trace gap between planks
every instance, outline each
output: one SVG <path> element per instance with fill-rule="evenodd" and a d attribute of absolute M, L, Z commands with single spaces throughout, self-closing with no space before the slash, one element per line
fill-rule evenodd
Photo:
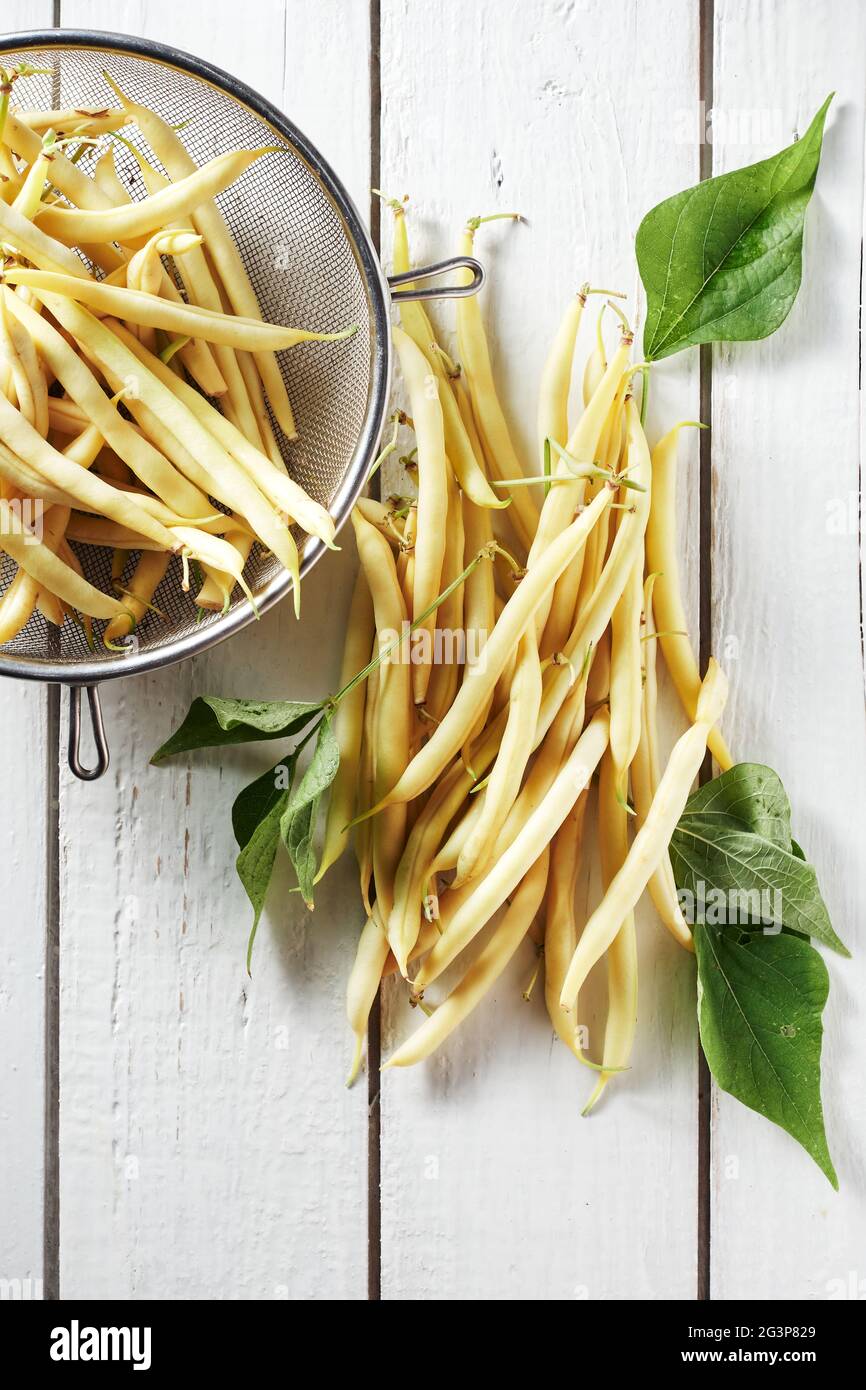
<path fill-rule="evenodd" d="M 44 1301 L 57 1301 L 60 1296 L 60 1021 L 60 837 L 59 814 L 60 786 L 60 736 L 62 712 L 62 691 L 59 685 L 49 685 L 45 704 L 46 732 L 46 827 L 45 850 L 46 895 L 44 994 L 44 1114 L 43 1137 L 43 1259 L 42 1280 Z M 61 26 L 61 0 L 53 0 L 52 28 Z M 58 93 L 54 103 L 60 106 Z"/>
<path fill-rule="evenodd" d="M 711 1187 L 712 1085 L 709 1069 L 698 1038 L 698 1137 L 697 1240 L 697 1301 L 711 1300 Z M 700 431 L 699 452 L 699 657 L 701 671 L 706 671 L 711 654 L 712 633 L 712 427 Z M 712 146 L 707 138 L 707 122 L 713 106 L 714 32 L 714 0 L 700 0 L 699 47 L 699 100 L 702 110 L 699 176 L 701 180 L 711 177 L 713 172 Z M 705 343 L 699 350 L 700 419 L 712 426 L 713 346 Z M 712 757 L 708 754 L 701 772 L 701 783 L 712 777 Z"/>
<path fill-rule="evenodd" d="M 381 1117 L 380 1093 L 381 1033 L 381 987 L 373 1004 L 368 1026 L 367 1047 L 368 1131 L 368 1301 L 381 1301 Z M 369 87 L 370 101 L 370 232 L 377 254 L 381 254 L 381 201 L 372 190 L 381 187 L 381 11 L 380 0 L 370 0 Z M 374 483 L 374 491 L 378 492 L 378 477 Z"/>

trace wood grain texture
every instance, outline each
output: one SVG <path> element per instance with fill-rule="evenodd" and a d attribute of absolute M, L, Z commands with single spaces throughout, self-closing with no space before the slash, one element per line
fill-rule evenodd
<path fill-rule="evenodd" d="M 48 858 L 48 800 L 51 784 L 47 752 L 47 694 L 44 688 L 23 682 L 3 681 L 0 687 L 0 765 L 3 777 L 3 810 L 0 835 L 4 865 L 0 991 L 0 1054 L 3 1074 L 0 1095 L 0 1206 L 5 1214 L 0 1227 L 0 1281 L 23 1281 L 32 1298 L 42 1296 L 34 1282 L 42 1279 L 43 1237 L 43 1184 L 45 972 Z"/>
<path fill-rule="evenodd" d="M 692 1299 L 696 1288 L 697 1130 L 693 967 L 647 913 L 641 920 L 641 1003 L 635 1064 L 588 1121 L 578 1115 L 593 1081 L 551 1036 L 540 989 L 528 1006 L 520 997 L 534 961 L 527 943 L 487 1000 L 433 1060 L 413 1071 L 386 1073 L 382 1087 L 382 1286 L 385 1299 Z M 493 342 L 494 366 L 520 446 L 528 455 L 534 436 L 536 383 L 549 342 L 568 299 L 584 279 L 629 292 L 633 312 L 636 277 L 632 240 L 641 215 L 659 199 L 698 178 L 698 149 L 689 118 L 697 102 L 697 7 L 687 3 L 623 3 L 419 5 L 383 0 L 382 181 L 390 196 L 410 194 L 409 227 L 418 263 L 450 253 L 466 216 L 514 210 L 528 218 L 528 226 L 495 223 L 478 231 L 477 252 L 491 273 L 483 307 Z M 696 360 L 660 364 L 653 385 L 652 426 L 697 414 Z M 686 576 L 695 597 L 696 448 L 690 439 L 682 525 Z M 416 1024 L 398 988 L 388 987 L 384 1051 Z M 591 342 L 595 313 L 588 309 L 582 351 Z M 665 34 L 665 62 L 659 63 L 658 34 Z"/>
<path fill-rule="evenodd" d="M 235 877 L 229 806 L 239 787 L 276 758 L 265 747 L 153 770 L 147 758 L 197 693 L 318 696 L 335 682 L 353 567 L 348 550 L 320 565 L 306 584 L 300 628 L 286 607 L 194 664 L 104 690 L 113 766 L 104 783 L 84 787 L 63 774 L 60 799 L 62 944 L 61 1295 L 72 1298 L 364 1298 L 367 1272 L 366 1090 L 341 1087 L 348 1054 L 342 995 L 360 918 L 351 863 L 330 872 L 311 920 L 282 872 L 257 944 L 252 982 L 242 969 L 249 908 Z M 836 927 L 856 953 L 851 963 L 832 958 L 823 1086 L 828 1134 L 843 1189 L 837 1197 L 790 1139 L 722 1094 L 714 1097 L 711 1294 L 717 1299 L 862 1298 L 866 1289 L 862 966 L 864 691 L 858 576 L 859 460 L 865 435 L 857 382 L 866 15 L 845 0 L 823 6 L 715 0 L 715 173 L 778 150 L 836 88 L 818 190 L 808 217 L 804 287 L 788 323 L 769 342 L 715 351 L 714 366 L 714 641 L 733 684 L 725 728 L 737 756 L 771 762 L 791 792 L 798 838 L 817 867 Z M 697 1107 L 693 969 L 645 912 L 641 919 L 641 998 L 636 1063 L 587 1122 L 578 1113 L 592 1082 L 552 1038 L 540 991 L 528 1006 L 519 997 L 535 961 L 528 945 L 475 1016 L 427 1066 L 382 1078 L 382 1289 L 385 1299 L 693 1299 L 696 1287 Z M 491 281 L 484 302 L 497 374 L 520 447 L 532 449 L 537 375 L 561 309 L 584 277 L 634 293 L 633 234 L 645 210 L 696 179 L 706 116 L 698 104 L 698 6 L 690 0 L 528 0 L 524 3 L 382 0 L 382 182 L 389 195 L 410 194 L 410 234 L 418 261 L 450 253 L 466 215 L 517 209 L 529 225 L 491 224 L 477 238 Z M 0 1275 L 38 1296 L 42 1268 L 44 964 L 51 783 L 45 691 L 5 681 L 0 686 L 4 876 L 0 978 Z M 275 100 L 319 147 L 365 211 L 370 160 L 368 0 L 261 0 L 243 12 L 226 0 L 62 0 L 61 23 L 147 35 L 211 59 Z M 654 367 L 651 433 L 698 412 L 697 353 Z M 697 441 L 683 436 L 681 538 L 693 620 L 697 616 Z M 385 1002 L 385 1052 L 417 1022 L 393 983 Z M 51 24 L 52 4 L 5 0 L 0 28 Z"/>
<path fill-rule="evenodd" d="M 235 875 L 230 806 L 240 788 L 278 756 L 265 746 L 154 771 L 147 760 L 196 695 L 210 691 L 259 697 L 322 695 L 335 684 L 351 583 L 346 555 L 317 568 L 304 587 L 302 624 L 295 624 L 288 604 L 208 656 L 162 674 L 113 685 L 102 697 L 114 755 L 106 781 L 86 789 L 64 778 L 62 793 L 62 1292 L 65 1297 L 188 1298 L 364 1298 L 366 1289 L 366 1109 L 363 1093 L 345 1091 L 344 983 L 360 922 L 348 875 L 335 870 L 321 893 L 313 921 L 282 871 L 257 942 L 252 981 L 243 969 L 250 910 Z M 300 3 L 257 4 L 248 24 L 238 24 L 235 4 L 215 3 L 64 4 L 63 22 L 134 31 L 205 56 L 261 90 L 305 130 L 330 139 L 334 159 L 358 190 L 366 178 L 370 127 L 361 117 L 367 87 L 365 6 L 342 14 L 344 44 L 335 42 L 337 7 Z"/>
<path fill-rule="evenodd" d="M 863 73 L 866 62 L 866 13 L 839 0 L 816 11 L 806 3 L 744 5 L 716 0 L 715 99 L 720 126 L 740 138 L 714 140 L 714 171 L 720 172 L 771 154 L 803 130 L 828 92 L 835 89 L 816 194 L 808 213 L 803 288 L 786 324 L 768 342 L 718 350 L 714 367 L 715 643 L 733 682 L 728 724 L 735 756 L 769 763 L 780 772 L 793 804 L 795 834 L 816 867 L 835 927 L 854 953 L 852 962 L 827 954 L 832 988 L 825 1016 L 824 1103 L 828 1137 L 842 1186 L 838 1196 L 792 1140 L 724 1095 L 716 1099 L 711 1287 L 715 1298 L 864 1298 L 866 1094 L 862 1062 L 866 984 L 862 931 L 866 894 L 862 831 L 866 809 L 864 699 L 858 570 L 858 479 L 861 426 L 858 384 L 858 317 L 863 200 Z M 769 68 L 757 55 L 774 54 Z"/>
<path fill-rule="evenodd" d="M 26 682 L 1 681 L 0 686 L 0 765 L 3 781 L 3 810 L 0 819 L 0 842 L 5 870 L 2 880 L 3 911 L 0 915 L 0 1056 L 3 1070 L 0 1085 L 0 1211 L 0 1284 L 5 1296 L 41 1297 L 43 1266 L 43 1200 L 45 1032 L 45 974 L 50 801 L 54 791 L 48 756 L 48 706 L 46 688 Z M 41 0 L 12 0 L 1 7 L 0 24 L 3 33 L 52 24 L 52 5 Z"/>

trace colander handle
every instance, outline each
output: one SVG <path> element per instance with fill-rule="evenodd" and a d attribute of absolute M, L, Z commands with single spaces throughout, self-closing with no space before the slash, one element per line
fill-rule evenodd
<path fill-rule="evenodd" d="M 98 690 L 96 686 L 71 686 L 70 691 L 69 736 L 68 743 L 68 765 L 75 777 L 86 782 L 94 781 L 102 777 L 109 767 L 110 758 L 103 720 Z M 82 689 L 86 690 L 94 743 L 96 748 L 97 762 L 92 768 L 83 767 L 80 758 L 81 722 L 81 701 Z"/>
<path fill-rule="evenodd" d="M 486 274 L 481 263 L 472 257 L 459 255 L 397 275 L 388 277 L 392 302 L 415 301 L 473 296 L 482 288 Z M 404 290 L 394 289 L 398 286 L 432 278 L 456 269 L 469 269 L 472 273 L 472 280 L 467 284 Z"/>

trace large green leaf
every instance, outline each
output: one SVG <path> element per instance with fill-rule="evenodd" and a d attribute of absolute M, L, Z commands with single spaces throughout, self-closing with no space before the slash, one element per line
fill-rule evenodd
<path fill-rule="evenodd" d="M 820 159 L 824 125 L 831 93 L 801 139 L 768 160 L 707 180 L 664 201 L 647 214 L 636 233 L 636 255 L 648 301 L 643 353 L 646 360 L 657 360 L 699 343 L 760 339 L 772 333 L 785 319 L 797 295 L 801 281 L 803 226 Z"/>
<path fill-rule="evenodd" d="M 216 697 L 201 697 L 194 700 L 181 726 L 153 755 L 151 762 L 156 765 L 174 755 L 203 748 L 216 747 L 289 737 L 299 732 L 323 706 L 321 702 L 272 701 L 268 702 Z"/>
<path fill-rule="evenodd" d="M 697 921 L 704 920 L 716 925 L 724 923 L 783 926 L 816 939 L 846 957 L 849 953 L 833 929 L 813 868 L 794 849 L 790 834 L 790 812 L 782 784 L 772 770 L 755 764 L 739 764 L 691 795 L 670 842 L 670 858 L 678 888 L 691 895 Z"/>
<path fill-rule="evenodd" d="M 830 984 L 822 958 L 804 938 L 784 932 L 773 936 L 726 927 L 697 926 L 694 931 L 699 977 L 699 1020 L 701 1043 L 712 1073 L 720 1087 L 786 1130 L 806 1149 L 836 1189 L 838 1182 L 827 1145 L 820 1094 L 821 1017 Z"/>

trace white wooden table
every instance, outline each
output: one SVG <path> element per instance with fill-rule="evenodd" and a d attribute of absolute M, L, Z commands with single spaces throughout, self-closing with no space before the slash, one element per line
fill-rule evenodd
<path fill-rule="evenodd" d="M 253 981 L 242 969 L 249 908 L 234 875 L 229 805 L 241 783 L 270 759 L 249 749 L 156 771 L 147 759 L 197 693 L 312 696 L 334 687 L 351 576 L 346 556 L 325 561 L 307 582 L 300 628 L 286 606 L 205 659 L 103 692 L 114 757 L 108 777 L 88 787 L 68 777 L 62 746 L 67 696 L 7 681 L 0 688 L 3 865 L 0 958 L 0 1273 L 5 1293 L 65 1298 L 356 1299 L 635 1299 L 866 1297 L 866 1069 L 863 1064 L 866 754 L 857 536 L 860 423 L 858 367 L 866 73 L 866 8 L 836 0 L 817 8 L 806 0 L 474 0 L 261 0 L 245 7 L 223 0 L 5 0 L 2 27 L 73 26 L 138 33 L 198 54 L 235 73 L 274 101 L 317 143 L 365 211 L 372 183 L 412 197 L 412 232 L 419 257 L 446 254 L 467 214 L 517 208 L 530 225 L 495 224 L 478 244 L 492 274 L 486 309 L 513 418 L 528 448 L 539 364 L 560 309 L 583 278 L 634 289 L 633 234 L 643 213 L 666 194 L 779 149 L 836 89 L 817 193 L 808 217 L 804 288 L 786 326 L 770 341 L 716 352 L 703 384 L 712 387 L 712 554 L 700 557 L 698 444 L 693 440 L 682 526 L 697 628 L 700 585 L 710 597 L 713 642 L 733 678 L 727 729 L 735 754 L 779 768 L 797 810 L 796 833 L 818 867 L 836 927 L 857 952 L 852 963 L 833 958 L 825 1047 L 825 1107 L 840 1196 L 787 1137 L 721 1094 L 700 1103 L 692 962 L 643 919 L 637 1064 L 590 1122 L 578 1116 L 586 1081 L 545 1025 L 542 1000 L 520 1000 L 530 960 L 520 955 L 486 1006 L 427 1069 L 383 1076 L 380 1106 L 342 1084 L 349 1051 L 342 996 L 360 919 L 351 869 L 330 875 L 313 916 L 301 911 L 284 874 L 260 935 Z M 656 370 L 651 414 L 657 423 L 699 414 L 697 353 Z M 403 1024 L 403 1005 L 388 991 L 381 1010 L 384 1041 Z M 716 141 L 702 143 L 704 104 L 715 109 Z"/>

